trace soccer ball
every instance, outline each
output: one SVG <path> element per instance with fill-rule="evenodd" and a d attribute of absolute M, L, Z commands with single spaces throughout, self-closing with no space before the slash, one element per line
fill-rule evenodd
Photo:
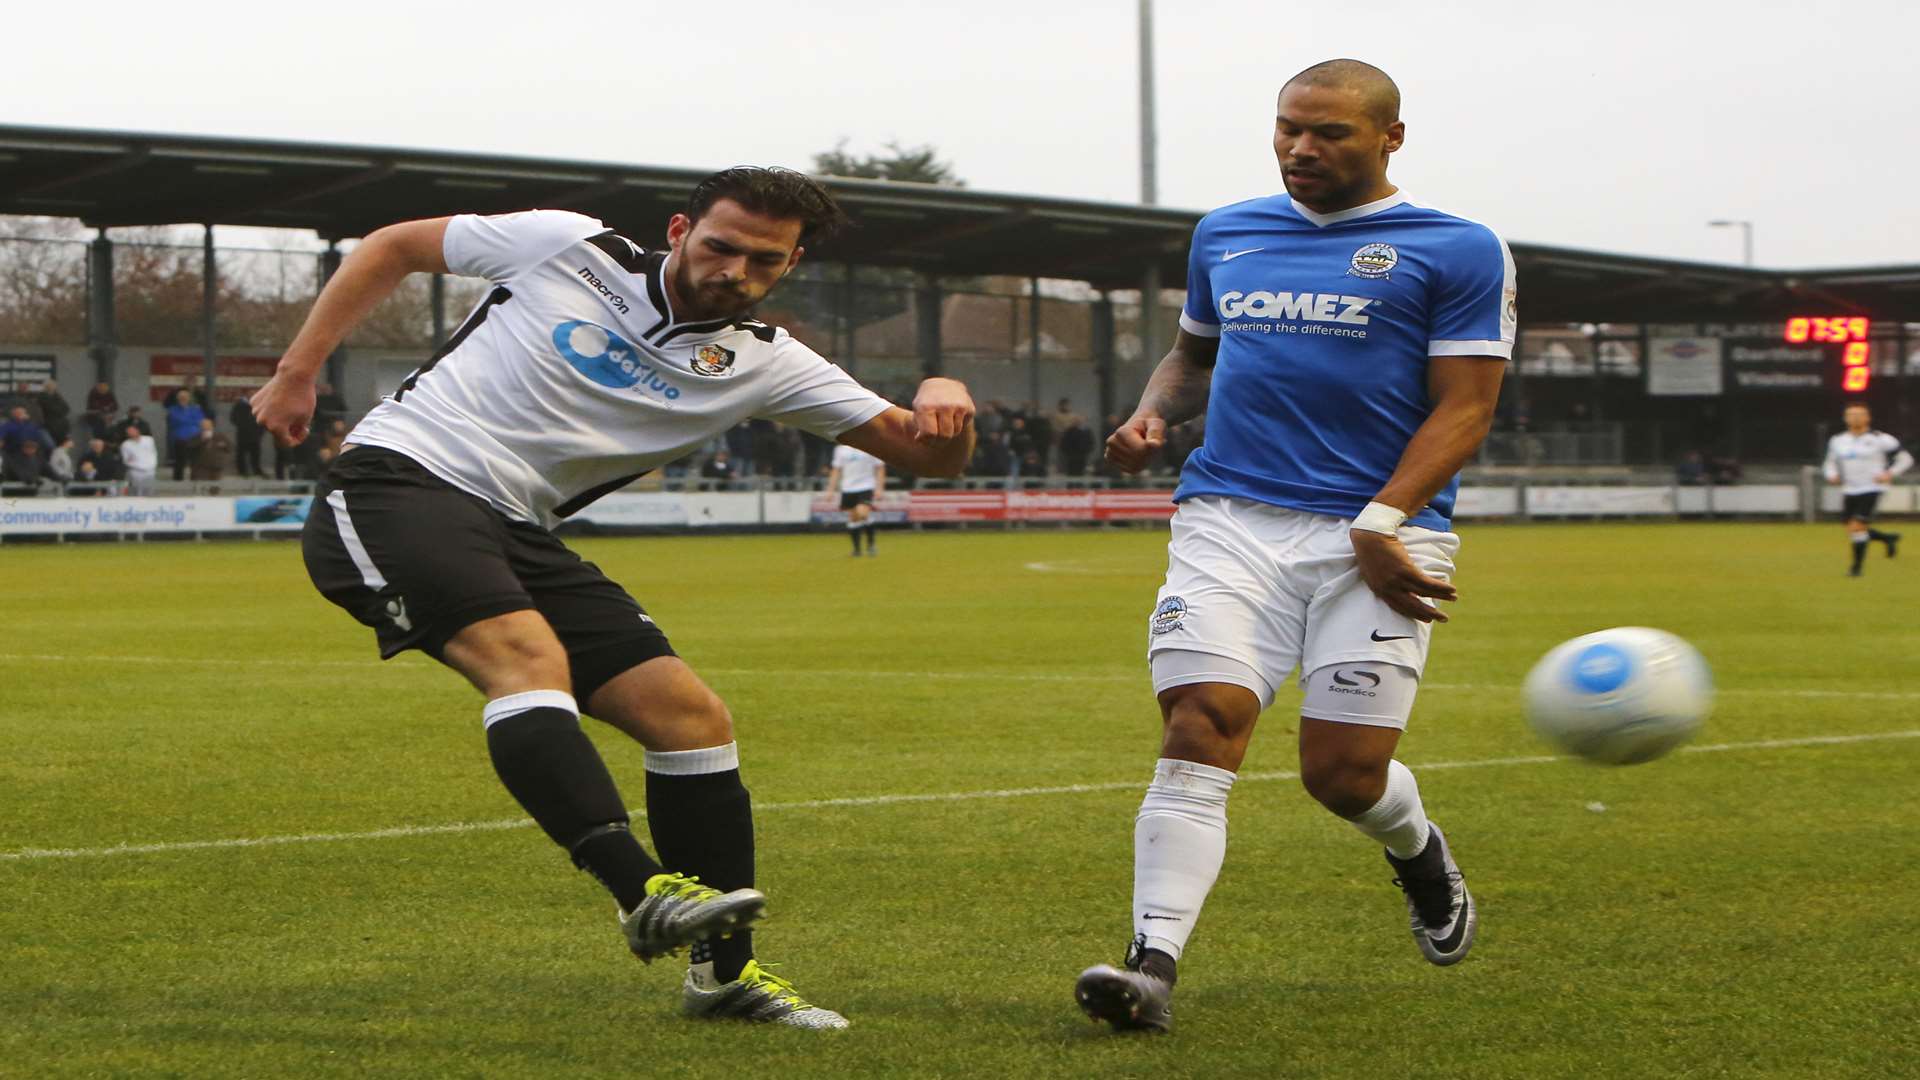
<path fill-rule="evenodd" d="M 1693 737 L 1711 710 L 1713 691 L 1711 671 L 1700 653 L 1683 639 L 1664 631 L 1642 627 L 1618 627 L 1574 638 L 1550 650 L 1530 671 L 1524 689 L 1528 722 L 1540 737 L 1561 750 L 1598 763 L 1614 765 L 1636 764 L 1659 758 Z"/>

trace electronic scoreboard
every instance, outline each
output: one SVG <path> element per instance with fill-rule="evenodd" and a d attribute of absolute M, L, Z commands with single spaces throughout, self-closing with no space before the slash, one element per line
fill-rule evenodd
<path fill-rule="evenodd" d="M 1822 343 L 1837 345 L 1841 367 L 1841 388 L 1846 393 L 1860 393 L 1866 390 L 1871 378 L 1871 346 L 1869 338 L 1871 319 L 1861 316 L 1800 316 L 1788 318 L 1785 325 L 1784 341 L 1794 344 Z"/>

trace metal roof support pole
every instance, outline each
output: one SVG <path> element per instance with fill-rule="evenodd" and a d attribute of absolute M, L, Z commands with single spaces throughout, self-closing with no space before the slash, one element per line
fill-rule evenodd
<path fill-rule="evenodd" d="M 103 227 L 88 247 L 88 301 L 87 306 L 88 352 L 94 366 L 96 380 L 114 384 L 117 364 L 117 330 L 115 320 L 114 246 Z"/>
<path fill-rule="evenodd" d="M 1028 364 L 1028 387 L 1029 409 L 1036 415 L 1040 415 L 1041 403 L 1041 342 L 1042 310 L 1039 277 L 1031 277 L 1029 281 L 1030 311 L 1030 334 Z"/>
<path fill-rule="evenodd" d="M 916 340 L 923 378 L 938 377 L 943 371 L 941 321 L 943 293 L 938 277 L 932 274 L 918 273 L 915 286 Z"/>
<path fill-rule="evenodd" d="M 833 296 L 835 313 L 834 327 L 836 360 L 850 375 L 857 370 L 853 297 L 855 286 L 855 273 L 852 263 L 842 262 L 840 279 L 835 283 Z"/>
<path fill-rule="evenodd" d="M 326 361 L 326 381 L 331 392 L 338 394 L 342 385 L 342 376 L 348 349 L 344 343 L 330 354 Z M 339 269 L 343 258 L 335 240 L 329 240 L 327 249 L 320 254 L 320 288 L 324 288 Z M 316 415 L 315 429 L 320 426 Z"/>
<path fill-rule="evenodd" d="M 202 329 L 204 369 L 202 384 L 209 416 L 214 412 L 217 373 L 216 308 L 218 274 L 213 225 L 209 223 L 203 226 L 203 264 Z"/>
<path fill-rule="evenodd" d="M 1118 409 L 1115 396 L 1115 315 L 1110 293 L 1102 289 L 1092 307 L 1091 344 L 1096 367 L 1099 407 L 1098 415 L 1090 419 L 1089 424 L 1100 434 L 1106 417 L 1114 415 Z"/>
<path fill-rule="evenodd" d="M 430 301 L 432 325 L 432 345 L 437 350 L 445 341 L 447 336 L 446 321 L 446 274 L 434 273 L 430 280 Z"/>
<path fill-rule="evenodd" d="M 1141 356 L 1150 371 L 1169 350 L 1169 346 L 1162 344 L 1159 311 L 1159 302 L 1162 289 L 1162 278 L 1158 261 L 1147 264 L 1142 280 L 1139 325 L 1141 341 Z"/>

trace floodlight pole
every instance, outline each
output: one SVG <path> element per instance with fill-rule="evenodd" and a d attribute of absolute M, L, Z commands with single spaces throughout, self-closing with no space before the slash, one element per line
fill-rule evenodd
<path fill-rule="evenodd" d="M 1157 140 L 1155 113 L 1152 13 L 1152 0 L 1138 0 L 1138 42 L 1140 113 L 1140 196 L 1142 204 L 1151 205 L 1157 204 Z"/>
<path fill-rule="evenodd" d="M 1753 250 L 1753 222 L 1749 220 L 1720 219 L 1711 221 L 1707 224 L 1711 227 L 1726 227 L 1737 226 L 1742 230 L 1743 242 L 1743 265 L 1750 268 L 1754 265 Z"/>
<path fill-rule="evenodd" d="M 217 376 L 216 303 L 218 276 L 213 225 L 207 223 L 203 228 L 203 270 L 202 331 L 204 360 L 203 391 L 206 398 L 208 414 L 212 415 L 215 408 L 215 392 Z"/>

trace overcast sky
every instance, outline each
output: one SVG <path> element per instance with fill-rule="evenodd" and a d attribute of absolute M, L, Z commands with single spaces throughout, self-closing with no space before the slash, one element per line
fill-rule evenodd
<path fill-rule="evenodd" d="M 188 3 L 10 5 L 10 48 L 0 91 L 0 122 L 363 143 L 702 167 L 745 162 L 802 165 L 844 137 L 860 152 L 894 141 L 934 144 L 972 187 L 1112 201 L 1138 200 L 1135 0 L 980 0 L 924 5 L 844 0 L 568 3 Z M 1753 219 L 1759 265 L 1788 267 L 1920 262 L 1920 218 L 1908 193 L 1920 172 L 1916 66 L 1920 61 L 1920 3 L 1909 0 L 1615 0 L 1611 3 L 1495 0 L 1354 0 L 1316 3 L 1156 0 L 1161 203 L 1199 210 L 1280 189 L 1269 142 L 1275 91 L 1288 75 L 1320 59 L 1350 55 L 1382 66 L 1401 84 L 1408 138 L 1389 175 L 1418 200 L 1480 219 L 1517 241 L 1732 262 L 1741 257 L 1738 230 L 1706 228 L 1709 218 Z"/>

